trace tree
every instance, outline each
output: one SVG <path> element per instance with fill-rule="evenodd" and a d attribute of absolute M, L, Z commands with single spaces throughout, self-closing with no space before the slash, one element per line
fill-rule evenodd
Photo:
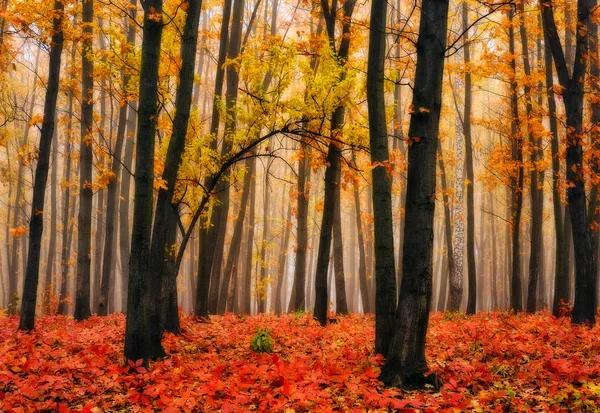
<path fill-rule="evenodd" d="M 74 318 L 79 321 L 86 319 L 91 315 L 90 302 L 91 248 L 92 216 L 92 203 L 93 199 L 92 182 L 93 154 L 92 150 L 93 116 L 93 53 L 92 49 L 93 35 L 93 0 L 83 0 L 82 21 L 83 26 L 82 45 L 82 80 L 81 123 L 79 191 L 80 195 L 78 223 L 78 234 L 76 292 Z"/>
<path fill-rule="evenodd" d="M 435 382 L 434 376 L 425 376 L 428 370 L 425 355 L 425 344 L 432 290 L 433 223 L 435 202 L 436 174 L 436 162 L 441 104 L 443 72 L 446 48 L 448 0 L 423 0 L 417 47 L 417 61 L 413 92 L 413 111 L 411 115 L 408 137 L 409 141 L 407 186 L 402 280 L 401 284 L 393 337 L 390 343 L 386 362 L 379 377 L 383 384 L 397 386 L 421 386 Z"/>
<path fill-rule="evenodd" d="M 393 321 L 396 310 L 396 276 L 394 256 L 392 202 L 391 195 L 391 178 L 388 171 L 389 161 L 389 154 L 385 110 L 384 81 L 386 31 L 387 1 L 373 0 L 371 6 L 371 14 L 367 79 L 367 91 L 369 122 L 369 130 L 371 154 L 373 188 L 372 193 L 374 220 L 374 236 L 376 295 L 376 327 L 375 352 L 386 356 L 393 332 Z M 354 204 L 360 205 L 357 199 Z"/>
<path fill-rule="evenodd" d="M 576 274 L 575 279 L 575 300 L 572 317 L 573 323 L 595 323 L 597 294 L 596 283 L 597 274 L 593 271 L 595 251 L 592 251 L 591 233 L 589 224 L 585 189 L 582 139 L 584 83 L 588 58 L 591 15 L 596 2 L 592 0 L 577 0 L 577 27 L 575 56 L 571 75 L 567 67 L 567 63 L 556 26 L 552 1 L 547 2 L 540 0 L 543 28 L 553 56 L 555 67 L 562 90 L 563 103 L 565 108 L 567 133 L 566 166 L 566 177 L 568 184 L 567 196 L 573 237 Z"/>
<path fill-rule="evenodd" d="M 334 222 L 340 211 L 336 212 L 336 206 L 340 201 L 341 155 L 341 130 L 344 123 L 345 109 L 341 101 L 331 114 L 330 129 L 332 138 L 328 146 L 327 159 L 328 165 L 325 172 L 325 195 L 321 225 L 315 281 L 316 297 L 315 301 L 314 316 L 322 325 L 326 325 L 328 301 L 327 277 Z M 321 3 L 326 24 L 326 29 L 332 55 L 337 60 L 340 67 L 344 67 L 348 58 L 352 17 L 355 5 L 355 1 L 346 1 L 343 6 L 342 30 L 339 48 L 336 49 L 335 27 L 336 23 L 336 1 L 331 7 L 326 0 L 322 0 Z M 339 280 L 335 284 L 341 286 L 343 279 Z M 345 294 L 345 291 L 338 290 L 336 294 Z M 342 71 L 341 80 L 345 77 L 346 72 Z"/>
<path fill-rule="evenodd" d="M 62 52 L 64 37 L 62 28 L 64 13 L 64 6 L 63 2 L 56 0 L 53 8 L 55 12 L 52 19 L 52 32 L 50 48 L 49 70 L 44 107 L 44 115 L 41 129 L 38 161 L 35 172 L 32 206 L 29 230 L 29 245 L 20 320 L 19 325 L 19 330 L 33 330 L 36 304 L 39 273 L 39 266 L 43 226 L 43 216 L 45 192 L 47 180 L 53 133 L 55 128 L 56 106 L 58 94 Z"/>
<path fill-rule="evenodd" d="M 155 288 L 159 284 L 160 274 L 149 273 L 150 249 L 153 208 L 154 156 L 155 136 L 157 119 L 158 83 L 158 72 L 163 25 L 162 18 L 162 0 L 149 0 L 144 3 L 142 54 L 140 73 L 138 120 L 136 139 L 135 182 L 135 196 L 131 242 L 131 251 L 125 338 L 125 357 L 129 360 L 150 360 L 164 355 L 161 340 L 162 332 L 159 327 L 160 324 L 157 297 L 151 293 L 151 288 Z M 149 275 L 153 279 L 146 279 Z"/>

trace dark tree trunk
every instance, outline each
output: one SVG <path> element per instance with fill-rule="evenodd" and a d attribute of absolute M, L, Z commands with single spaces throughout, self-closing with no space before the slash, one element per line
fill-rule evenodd
<path fill-rule="evenodd" d="M 452 220 L 450 208 L 450 201 L 448 195 L 448 189 L 445 168 L 443 158 L 442 146 L 438 144 L 439 161 L 439 165 L 441 172 L 442 194 L 442 199 L 444 207 L 444 230 L 446 247 L 447 263 L 447 270 L 448 276 L 443 273 L 440 283 L 440 294 L 438 298 L 437 309 L 439 311 L 444 311 L 446 302 L 446 289 L 449 282 L 453 277 L 455 265 L 454 258 L 452 240 Z"/>
<path fill-rule="evenodd" d="M 12 255 L 9 261 L 10 265 L 9 270 L 9 282 L 8 291 L 9 297 L 8 310 L 9 314 L 16 314 L 17 310 L 18 296 L 19 264 L 18 259 L 25 255 L 25 248 L 23 248 L 22 240 L 18 238 L 12 238 Z M 22 216 L 23 191 L 25 166 L 23 162 L 19 162 L 17 177 L 16 193 L 12 227 L 17 228 L 21 224 L 20 220 Z M 31 101 L 28 110 L 28 118 L 32 119 L 36 99 L 37 79 L 34 79 L 31 96 Z M 31 128 L 30 122 L 26 122 L 23 138 L 19 143 L 20 148 L 28 143 L 29 132 Z M 41 48 L 38 47 L 34 69 L 35 74 L 38 72 L 39 59 Z"/>
<path fill-rule="evenodd" d="M 160 274 L 149 273 L 153 202 L 154 164 L 154 152 L 158 105 L 158 70 L 160 58 L 160 49 L 163 26 L 162 19 L 155 18 L 156 15 L 162 16 L 162 0 L 147 0 L 144 4 L 143 34 L 140 76 L 138 117 L 135 168 L 135 194 L 128 289 L 127 314 L 125 337 L 125 359 L 136 361 L 141 359 L 145 361 L 165 355 L 161 342 L 160 318 L 158 312 L 157 295 L 152 292 L 160 289 Z"/>
<path fill-rule="evenodd" d="M 592 274 L 598 274 L 598 265 L 600 212 L 598 208 L 598 202 L 599 190 L 597 182 L 593 181 L 591 185 L 590 198 L 588 210 L 588 218 L 590 222 L 590 230 L 592 258 Z M 598 45 L 598 24 L 592 19 L 590 19 L 590 72 L 592 79 L 592 92 L 596 98 L 600 95 L 600 88 L 597 83 L 600 79 L 600 65 Z M 597 178 L 600 174 L 600 158 L 599 154 L 600 148 L 600 132 L 597 125 L 600 125 L 600 105 L 595 101 L 591 105 L 591 123 L 595 126 L 591 128 L 590 139 L 592 146 L 592 158 L 590 161 L 592 172 Z"/>
<path fill-rule="evenodd" d="M 240 252 L 243 229 L 243 225 L 249 197 L 251 190 L 251 180 L 254 174 L 255 158 L 251 155 L 245 162 L 246 173 L 244 177 L 243 186 L 243 190 L 238 213 L 235 223 L 226 264 L 223 274 L 223 281 L 221 287 L 217 311 L 217 314 L 225 314 L 229 289 L 232 276 L 238 264 Z"/>
<path fill-rule="evenodd" d="M 127 123 L 127 108 L 126 96 L 123 96 L 124 101 L 120 103 L 119 116 L 115 146 L 113 152 L 114 159 L 112 160 L 111 171 L 113 174 L 113 179 L 108 183 L 105 220 L 105 241 L 103 251 L 103 256 L 100 293 L 97 310 L 99 315 L 106 315 L 110 311 L 114 310 L 113 297 L 109 293 L 109 288 L 111 283 L 114 278 L 114 262 L 115 258 L 113 254 L 116 248 L 116 225 L 118 201 L 118 178 L 121 172 L 121 158 Z M 122 89 L 126 91 L 131 78 L 128 74 L 122 75 Z"/>
<path fill-rule="evenodd" d="M 133 137 L 136 129 L 137 109 L 137 102 L 131 102 L 128 109 L 125 142 L 125 147 L 123 155 L 123 168 L 121 180 L 119 202 L 119 245 L 121 288 L 121 312 L 127 313 L 127 298 L 129 274 L 129 265 L 130 257 L 129 253 L 130 241 L 129 207 L 130 201 L 131 173 L 133 164 L 134 142 Z M 137 0 L 130 0 L 130 20 L 128 21 L 127 42 L 127 48 L 129 52 L 134 52 L 135 48 L 136 29 L 135 21 L 137 14 Z"/>
<path fill-rule="evenodd" d="M 175 263 L 175 254 L 166 252 L 175 244 L 179 218 L 177 204 L 173 203 L 176 186 L 176 180 L 185 146 L 191 105 L 196 56 L 199 19 L 201 8 L 201 0 L 189 0 L 186 21 L 184 27 L 180 51 L 181 65 L 175 103 L 175 116 L 173 122 L 173 131 L 168 145 L 164 171 L 162 176 L 165 186 L 158 191 L 154 221 L 151 238 L 150 253 L 147 278 L 156 283 L 150 286 L 148 299 L 158 300 L 159 306 L 156 310 L 160 321 L 159 331 L 155 334 L 160 338 L 163 330 L 178 334 L 179 327 L 176 280 L 178 269 Z"/>
<path fill-rule="evenodd" d="M 70 214 L 71 190 L 71 185 L 66 185 L 62 200 L 62 210 L 61 259 L 61 283 L 57 313 L 66 315 L 67 311 L 66 301 L 67 297 L 67 283 L 69 268 L 70 242 L 68 236 L 70 224 L 69 218 Z M 66 129 L 66 142 L 64 152 L 64 173 L 63 178 L 64 182 L 70 182 L 72 164 L 71 159 L 71 146 L 72 134 L 74 89 L 72 87 L 69 91 L 68 108 L 67 112 L 69 117 Z M 76 49 L 73 44 L 71 52 L 71 59 L 70 63 L 73 64 L 75 59 L 75 53 Z M 72 73 L 71 80 L 75 77 Z"/>
<path fill-rule="evenodd" d="M 358 191 L 358 185 L 354 185 L 354 196 L 355 218 L 358 236 L 359 262 L 359 278 L 361 299 L 364 313 L 371 313 L 372 311 L 370 304 L 369 291 L 366 268 L 366 259 L 365 246 L 362 223 L 360 199 L 360 195 Z M 353 152 L 353 163 L 356 164 L 356 160 Z"/>
<path fill-rule="evenodd" d="M 275 314 L 282 314 L 282 308 L 285 308 L 285 302 L 281 303 L 283 299 L 282 294 L 283 285 L 286 277 L 286 266 L 288 254 L 288 249 L 291 230 L 291 218 L 292 208 L 290 202 L 287 207 L 287 211 L 284 226 L 285 234 L 279 257 L 276 290 L 273 299 L 275 301 L 274 308 Z M 284 200 L 285 198 L 285 190 L 284 192 Z"/>
<path fill-rule="evenodd" d="M 64 39 L 62 27 L 64 12 L 64 4 L 60 1 L 54 1 L 53 32 L 50 45 L 49 69 L 44 107 L 44 120 L 41 128 L 38 160 L 35 172 L 32 206 L 29 231 L 29 246 L 25 276 L 19 330 L 33 330 L 38 286 L 40 254 L 43 228 L 43 216 L 45 192 L 47 180 L 53 133 L 55 127 L 56 107 L 59 85 L 61 58 Z"/>
<path fill-rule="evenodd" d="M 268 253 L 267 246 L 269 242 L 269 225 L 270 189 L 269 178 L 270 168 L 272 164 L 272 160 L 268 160 L 266 166 L 264 177 L 263 200 L 263 214 L 262 237 L 260 245 L 260 273 L 256 275 L 258 276 L 256 284 L 258 288 L 256 289 L 257 311 L 259 313 L 265 313 L 267 295 L 267 287 L 266 283 L 269 263 L 268 262 Z"/>
<path fill-rule="evenodd" d="M 474 188 L 475 182 L 473 160 L 473 149 L 471 129 L 472 85 L 470 71 L 466 69 L 464 81 L 465 92 L 463 122 L 463 129 L 465 140 L 465 156 L 466 176 L 468 181 L 466 202 L 467 204 L 467 241 L 466 245 L 467 253 L 468 285 L 467 314 L 475 314 L 477 306 L 477 277 L 475 255 L 475 221 L 474 198 Z M 463 53 L 464 62 L 467 66 L 470 62 L 470 43 L 468 37 L 469 22 L 468 19 L 468 6 L 465 0 L 462 4 Z"/>
<path fill-rule="evenodd" d="M 385 113 L 384 79 L 386 36 L 387 2 L 379 0 L 373 0 L 371 7 L 371 28 L 369 42 L 369 49 L 367 79 L 367 91 L 371 156 L 371 162 L 376 167 L 372 169 L 372 196 L 374 219 L 374 238 L 376 297 L 375 314 L 376 318 L 375 347 L 375 352 L 387 356 L 394 329 L 394 316 L 396 311 L 397 301 L 396 271 L 394 257 L 393 222 L 391 190 L 392 185 L 391 178 L 386 168 L 389 163 L 389 152 Z M 359 205 L 358 195 L 355 191 L 355 205 Z"/>
<path fill-rule="evenodd" d="M 220 224 L 222 217 L 226 217 L 228 211 L 223 211 L 224 191 L 218 186 L 219 195 L 217 203 L 213 207 L 209 226 L 201 228 L 199 244 L 202 257 L 199 261 L 198 268 L 198 282 L 195 315 L 202 318 L 207 318 L 209 314 L 209 302 L 211 295 L 218 297 L 218 279 L 216 285 L 211 286 L 211 273 L 213 268 L 215 248 Z M 229 36 L 229 23 L 231 12 L 231 0 L 224 0 L 219 46 L 219 52 L 216 71 L 210 134 L 215 137 L 211 143 L 211 150 L 217 151 L 217 137 L 219 131 L 220 111 L 219 107 L 222 95 L 225 71 L 224 66 L 227 55 L 227 47 Z M 204 183 L 207 188 L 214 178 L 210 177 Z M 220 270 L 221 263 L 217 261 L 216 263 Z M 216 298 L 213 302 L 216 310 Z M 224 141 L 223 146 L 226 146 Z"/>
<path fill-rule="evenodd" d="M 544 30 L 551 49 L 559 81 L 563 89 L 563 99 L 566 115 L 567 135 L 566 168 L 568 187 L 567 194 L 574 246 L 575 268 L 575 300 L 572 318 L 573 323 L 595 323 L 596 313 L 596 281 L 597 275 L 594 271 L 591 233 L 589 225 L 585 191 L 582 138 L 584 84 L 587 62 L 589 30 L 592 10 L 596 4 L 595 0 L 577 0 L 577 15 L 576 48 L 572 74 L 569 74 L 563 48 L 555 24 L 553 7 L 540 0 Z"/>
<path fill-rule="evenodd" d="M 90 304 L 91 252 L 92 210 L 93 197 L 92 184 L 93 153 L 92 149 L 93 137 L 93 55 L 92 45 L 93 39 L 93 0 L 83 0 L 82 20 L 83 26 L 82 49 L 82 85 L 81 118 L 80 163 L 80 174 L 79 179 L 80 197 L 78 221 L 77 268 L 75 306 L 74 317 L 78 322 L 87 319 L 91 314 Z"/>
<path fill-rule="evenodd" d="M 536 138 L 533 129 L 536 125 L 532 121 L 533 115 L 532 89 L 529 83 L 525 83 L 524 88 L 527 119 L 529 120 L 528 127 L 529 142 L 531 146 L 531 156 L 532 170 L 530 174 L 531 219 L 531 233 L 530 237 L 531 243 L 530 249 L 528 290 L 526 311 L 532 313 L 536 311 L 537 301 L 537 288 L 540 276 L 540 267 L 541 251 L 543 239 L 542 235 L 543 213 L 543 181 L 543 177 L 537 169 L 536 162 L 542 157 L 541 148 L 541 138 Z M 527 34 L 525 23 L 525 12 L 523 2 L 519 2 L 518 7 L 520 18 L 520 23 L 519 27 L 521 40 L 524 75 L 528 78 L 531 76 L 531 67 L 529 57 L 529 50 Z"/>
<path fill-rule="evenodd" d="M 55 308 L 50 308 L 54 293 L 54 263 L 56 254 L 57 224 L 57 193 L 58 149 L 58 142 L 56 136 L 56 127 L 53 135 L 54 144 L 52 148 L 52 169 L 51 178 L 50 217 L 50 237 L 48 246 L 46 266 L 45 287 L 44 293 L 45 301 L 45 310 L 52 314 Z"/>
<path fill-rule="evenodd" d="M 292 289 L 292 293 L 288 310 L 290 312 L 298 310 L 305 311 L 306 279 L 306 254 L 308 246 L 308 207 L 310 191 L 310 186 L 306 183 L 310 181 L 309 148 L 305 142 L 305 138 L 302 138 L 300 150 L 301 156 L 298 161 L 297 203 L 297 209 L 296 213 L 297 219 L 297 241 L 295 253 L 295 257 L 294 280 Z"/>
<path fill-rule="evenodd" d="M 334 139 L 329 143 L 327 159 L 328 163 L 325 174 L 325 196 L 318 255 L 315 282 L 316 297 L 314 311 L 314 316 L 322 325 L 326 325 L 328 300 L 327 285 L 326 280 L 329 261 L 332 235 L 335 218 L 335 207 L 339 208 L 340 198 L 341 158 L 341 131 L 344 121 L 345 110 L 344 106 L 338 106 L 331 115 L 331 134 Z M 329 42 L 332 52 L 340 65 L 344 67 L 348 59 L 351 25 L 355 2 L 346 2 L 343 6 L 342 32 L 339 48 L 336 49 L 336 39 L 335 32 L 337 4 L 335 0 L 331 8 L 326 0 L 321 0 Z M 341 81 L 345 78 L 346 73 L 342 72 Z M 345 291 L 337 292 L 345 294 Z"/>
<path fill-rule="evenodd" d="M 251 299 L 252 277 L 252 267 L 254 244 L 254 235 L 256 195 L 256 180 L 254 176 L 251 180 L 250 195 L 250 203 L 248 221 L 248 229 L 246 241 L 245 272 L 243 278 L 241 304 L 241 312 L 244 314 L 251 314 Z"/>
<path fill-rule="evenodd" d="M 341 210 L 341 201 L 338 197 L 338 202 L 334 203 L 333 235 L 333 252 L 335 277 L 336 299 L 336 313 L 343 315 L 348 313 L 348 307 L 346 293 L 346 288 L 344 268 L 344 262 L 342 233 Z"/>
<path fill-rule="evenodd" d="M 512 249 L 511 292 L 511 308 L 516 311 L 522 311 L 521 261 L 520 234 L 520 227 L 522 211 L 523 195 L 523 183 L 524 177 L 522 151 L 522 143 L 519 131 L 519 117 L 517 95 L 516 72 L 516 58 L 511 58 L 510 64 L 513 76 L 510 82 L 511 110 L 512 117 L 511 124 L 512 146 L 512 158 L 517 166 L 517 176 L 511 176 L 512 198 L 511 209 Z M 515 56 L 515 37 L 512 22 L 514 18 L 514 12 L 511 7 L 509 10 L 509 19 L 511 23 L 509 30 L 509 52 L 511 56 Z"/>
<path fill-rule="evenodd" d="M 331 248 L 331 243 L 333 228 L 335 192 L 339 191 L 340 163 L 340 151 L 332 141 L 329 145 L 327 160 L 328 166 L 325 172 L 325 194 L 320 233 L 315 278 L 315 295 L 314 316 L 322 325 L 326 325 L 329 299 L 327 284 L 327 279 Z"/>
<path fill-rule="evenodd" d="M 552 70 L 553 64 L 551 51 L 546 38 L 545 40 L 544 57 L 545 73 L 550 129 L 552 136 L 551 146 L 552 160 L 552 190 L 555 236 L 554 293 L 552 311 L 554 316 L 559 316 L 561 300 L 565 302 L 569 301 L 568 290 L 569 292 L 568 276 L 565 272 L 565 255 L 566 247 L 563 217 L 563 207 L 561 201 L 561 195 L 559 187 L 560 177 L 559 139 L 558 130 L 556 104 L 554 92 L 554 83 Z"/>
<path fill-rule="evenodd" d="M 413 97 L 414 108 L 418 108 L 411 116 L 408 136 L 412 138 L 408 153 L 408 165 L 403 267 L 398 307 L 394 328 L 394 333 L 380 378 L 385 385 L 402 386 L 420 386 L 434 382 L 434 377 L 425 375 L 428 369 L 425 357 L 425 345 L 432 291 L 433 232 L 436 180 L 436 162 L 441 105 L 443 71 L 447 32 L 448 0 L 423 0 L 417 48 L 417 59 Z"/>

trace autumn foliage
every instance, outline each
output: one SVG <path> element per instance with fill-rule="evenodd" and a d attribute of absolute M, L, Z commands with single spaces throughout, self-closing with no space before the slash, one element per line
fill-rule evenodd
<path fill-rule="evenodd" d="M 466 317 L 458 313 L 437 313 L 432 315 L 428 339 L 428 363 L 443 383 L 440 391 L 411 392 L 383 389 L 377 377 L 383 358 L 373 355 L 373 317 L 356 315 L 338 318 L 337 322 L 322 328 L 309 316 L 299 315 L 245 317 L 229 315 L 211 318 L 211 323 L 202 323 L 188 317 L 182 317 L 183 335 L 167 335 L 163 341 L 169 356 L 146 369 L 134 361 L 126 363 L 123 357 L 124 316 L 94 317 L 80 324 L 64 316 L 47 316 L 38 320 L 37 330 L 30 333 L 17 332 L 17 317 L 0 318 L 0 410 L 11 412 L 49 411 L 162 411 L 169 412 L 220 411 L 224 412 L 267 411 L 386 411 L 391 410 L 433 412 L 486 411 L 591 411 L 600 401 L 600 332 L 598 327 L 589 328 L 572 325 L 567 318 L 556 319 L 545 313 L 530 316 L 495 313 Z M 250 344 L 258 329 L 268 328 L 274 342 L 272 354 L 253 352 Z"/>

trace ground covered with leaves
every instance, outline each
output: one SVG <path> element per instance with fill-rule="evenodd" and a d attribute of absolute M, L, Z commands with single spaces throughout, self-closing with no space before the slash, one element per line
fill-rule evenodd
<path fill-rule="evenodd" d="M 0 317 L 0 412 L 50 411 L 66 412 L 143 411 L 186 412 L 212 411 L 233 412 L 262 411 L 357 411 L 454 412 L 466 411 L 499 412 L 530 411 L 598 411 L 600 404 L 600 328 L 573 327 L 567 318 L 556 319 L 544 313 L 531 316 L 488 313 L 467 317 L 456 313 L 432 314 L 428 340 L 428 357 L 431 369 L 443 383 L 440 390 L 406 392 L 382 388 L 378 379 L 382 358 L 373 355 L 374 317 L 355 315 L 337 318 L 337 322 L 323 328 L 308 316 L 299 315 L 243 317 L 230 315 L 212 318 L 210 323 L 201 323 L 190 317 L 182 317 L 182 336 L 167 335 L 163 342 L 169 356 L 151 365 L 149 371 L 140 366 L 133 374 L 123 358 L 125 316 L 94 317 L 78 324 L 70 318 L 47 316 L 36 321 L 37 330 L 32 333 L 17 332 L 18 318 Z M 270 354 L 254 352 L 253 347 L 273 350 Z"/>

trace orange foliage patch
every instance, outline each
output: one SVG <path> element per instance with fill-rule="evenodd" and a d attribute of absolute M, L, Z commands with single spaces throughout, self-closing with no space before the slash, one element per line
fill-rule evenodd
<path fill-rule="evenodd" d="M 37 331 L 30 333 L 17 332 L 17 317 L 0 317 L 0 411 L 46 411 L 70 412 L 131 411 L 195 412 L 200 411 L 243 412 L 248 411 L 400 411 L 405 412 L 512 411 L 584 411 L 600 404 L 600 386 L 596 385 L 600 371 L 600 329 L 572 326 L 567 319 L 556 319 L 547 314 L 514 316 L 501 313 L 483 314 L 467 318 L 460 315 L 432 314 L 428 345 L 429 365 L 444 383 L 440 391 L 407 392 L 383 389 L 378 379 L 382 358 L 372 355 L 374 330 L 372 317 L 355 315 L 337 318 L 337 322 L 323 329 L 309 317 L 292 315 L 247 317 L 230 315 L 212 318 L 212 323 L 200 323 L 189 317 L 182 317 L 182 336 L 167 335 L 162 342 L 170 356 L 145 369 L 137 362 L 123 360 L 124 316 L 94 317 L 82 323 L 60 316 L 47 316 L 37 320 Z M 250 342 L 257 328 L 268 328 L 274 342 L 274 354 L 252 353 Z M 130 366 L 138 372 L 129 374 Z"/>

